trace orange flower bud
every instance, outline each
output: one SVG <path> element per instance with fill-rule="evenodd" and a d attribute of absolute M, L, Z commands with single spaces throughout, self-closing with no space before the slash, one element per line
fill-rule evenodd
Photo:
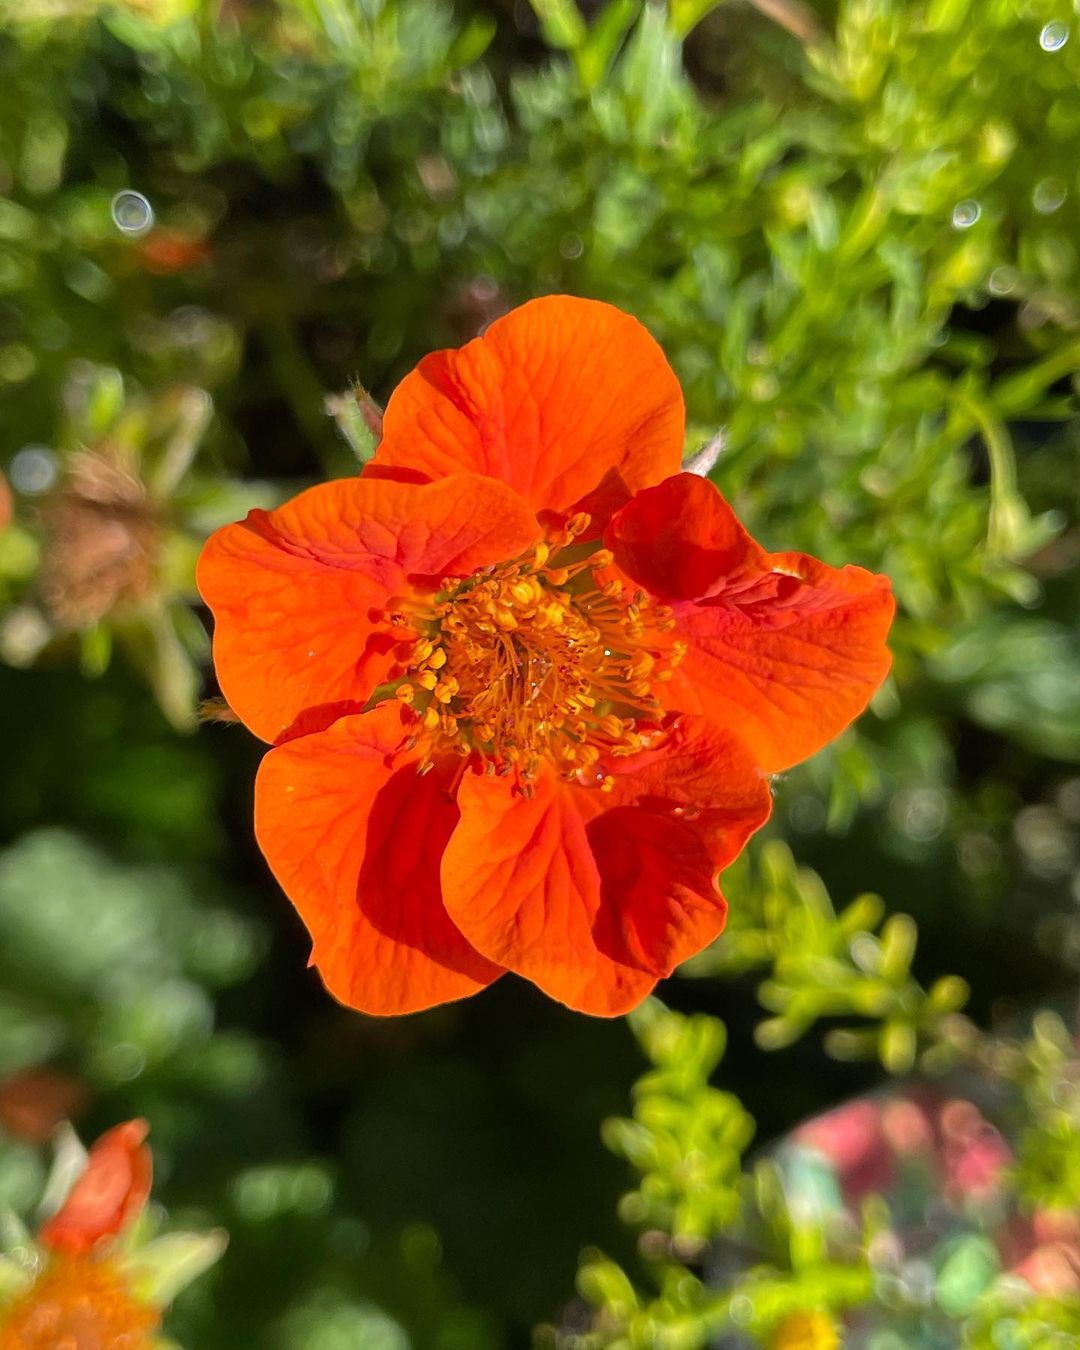
<path fill-rule="evenodd" d="M 78 1179 L 60 1210 L 42 1225 L 39 1236 L 42 1243 L 56 1252 L 78 1255 L 89 1251 L 102 1239 L 115 1236 L 130 1225 L 145 1205 L 150 1191 L 152 1176 L 152 1155 L 144 1143 L 149 1131 L 147 1121 L 137 1119 L 117 1126 L 102 1135 L 90 1149 L 86 1169 Z"/>

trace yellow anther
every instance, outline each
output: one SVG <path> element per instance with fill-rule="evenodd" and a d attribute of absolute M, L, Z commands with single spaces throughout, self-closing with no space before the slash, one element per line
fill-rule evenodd
<path fill-rule="evenodd" d="M 534 605 L 539 599 L 541 593 L 539 585 L 534 577 L 511 584 L 509 588 L 509 595 L 516 603 L 522 606 Z"/>
<path fill-rule="evenodd" d="M 441 668 L 446 664 L 447 656 L 444 648 L 438 647 L 433 650 L 427 660 L 427 666 L 431 669 L 437 670 Z"/>
<path fill-rule="evenodd" d="M 422 724 L 428 731 L 433 731 L 439 726 L 440 716 L 438 709 L 432 705 L 425 710 L 421 718 Z"/>
<path fill-rule="evenodd" d="M 424 670 L 420 672 L 415 678 L 415 682 L 423 689 L 429 691 L 434 690 L 438 681 L 434 672 Z"/>
<path fill-rule="evenodd" d="M 604 549 L 600 549 L 588 559 L 590 566 L 595 569 L 600 569 L 608 567 L 612 565 L 614 561 L 614 555 L 610 550 Z"/>
<path fill-rule="evenodd" d="M 414 701 L 415 695 L 415 690 L 411 684 L 400 684 L 395 692 L 395 697 L 400 701 L 406 704 L 410 704 Z"/>
<path fill-rule="evenodd" d="M 591 523 L 591 516 L 585 512 L 578 512 L 567 520 L 565 524 L 566 531 L 573 537 L 580 535 L 586 531 Z"/>
<path fill-rule="evenodd" d="M 436 701 L 443 704 L 449 703 L 458 691 L 459 686 L 457 679 L 451 679 L 440 681 L 435 687 L 433 694 Z"/>

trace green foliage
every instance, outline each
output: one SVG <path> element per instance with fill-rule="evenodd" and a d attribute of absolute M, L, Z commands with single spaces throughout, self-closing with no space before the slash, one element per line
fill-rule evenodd
<path fill-rule="evenodd" d="M 115 865 L 87 843 L 59 830 L 31 834 L 4 855 L 0 869 L 0 930 L 6 961 L 0 1055 L 0 1074 L 54 1058 L 77 1064 L 94 1086 L 106 1091 L 143 1076 L 168 1092 L 249 1091 L 264 1073 L 261 1053 L 248 1037 L 214 1034 L 213 992 L 238 984 L 255 967 L 261 948 L 259 929 L 229 908 L 197 900 L 190 882 L 170 868 Z M 69 941 L 73 927 L 84 935 L 78 946 Z M 93 894 L 93 907 L 85 908 L 84 895 Z"/>
<path fill-rule="evenodd" d="M 1048 1012 L 1037 1017 L 1029 1044 L 1011 1052 L 1011 1060 L 1001 1067 L 1021 1085 L 1031 1117 L 1021 1137 L 1017 1165 L 1017 1184 L 1022 1194 L 1033 1204 L 1066 1211 L 1075 1206 L 1080 1195 L 1080 1130 L 1076 1127 L 1080 1108 L 1080 1066 L 1076 1043 L 1060 1018 Z"/>
<path fill-rule="evenodd" d="M 922 1040 L 933 1048 L 947 1034 L 951 1018 L 967 1002 L 968 986 L 957 976 L 941 977 L 927 991 L 910 975 L 918 931 L 909 916 L 895 913 L 881 923 L 885 905 L 874 895 L 860 896 L 838 915 L 820 878 L 807 868 L 798 868 L 787 845 L 772 840 L 755 854 L 745 854 L 734 884 L 739 898 L 724 934 L 715 945 L 683 966 L 685 975 L 729 975 L 765 968 L 770 974 L 758 987 L 759 1002 L 775 1015 L 756 1026 L 754 1039 L 763 1050 L 783 1049 L 804 1035 L 819 1019 L 857 1016 L 881 1023 L 869 1028 L 840 1028 L 829 1031 L 826 1046 L 837 1059 L 876 1057 L 889 1073 L 906 1073 L 913 1065 Z"/>
<path fill-rule="evenodd" d="M 735 1223 L 741 1208 L 737 1184 L 743 1153 L 753 1137 L 754 1123 L 735 1097 L 709 1086 L 709 1078 L 723 1055 L 725 1036 L 723 1025 L 706 1017 L 681 1019 L 671 1016 L 656 1002 L 648 1002 L 630 1016 L 631 1024 L 655 1068 L 635 1084 L 633 1121 L 609 1121 L 605 1129 L 606 1146 L 625 1159 L 643 1176 L 642 1186 L 622 1199 L 619 1215 L 630 1224 L 660 1228 L 688 1247 Z"/>
<path fill-rule="evenodd" d="M 1035 750 L 1061 760 L 1080 761 L 1080 709 L 1074 696 L 1080 674 L 1080 634 L 1076 627 L 1049 617 L 1012 613 L 989 615 L 959 631 L 951 642 L 935 655 L 933 666 L 936 677 L 957 692 L 972 720 Z"/>

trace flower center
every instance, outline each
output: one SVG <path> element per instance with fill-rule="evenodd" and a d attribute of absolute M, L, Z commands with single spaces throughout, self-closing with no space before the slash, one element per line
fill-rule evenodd
<path fill-rule="evenodd" d="M 142 1350 L 150 1345 L 150 1334 L 160 1326 L 160 1314 L 155 1308 L 132 1297 L 112 1262 L 90 1258 L 54 1258 L 27 1292 L 20 1296 L 0 1318 L 0 1350 L 53 1350 L 62 1346 L 95 1346 Z"/>
<path fill-rule="evenodd" d="M 602 577 L 613 561 L 610 551 L 574 542 L 590 523 L 583 513 L 523 557 L 464 579 L 445 579 L 428 605 L 394 616 L 398 622 L 410 622 L 420 635 L 407 658 L 407 671 L 395 695 L 415 710 L 432 741 L 423 772 L 438 754 L 478 755 L 490 772 L 511 775 L 525 792 L 543 762 L 582 784 L 610 789 L 612 782 L 600 761 L 637 752 L 646 744 L 645 734 L 663 715 L 653 685 L 668 679 L 686 648 L 669 636 L 675 624 L 670 609 L 656 605 L 641 591 L 629 595 L 621 581 Z"/>

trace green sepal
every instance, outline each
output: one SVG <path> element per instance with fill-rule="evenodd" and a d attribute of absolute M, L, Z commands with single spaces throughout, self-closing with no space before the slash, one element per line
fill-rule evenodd
<path fill-rule="evenodd" d="M 215 1229 L 206 1234 L 182 1233 L 165 1234 L 132 1253 L 122 1262 L 122 1269 L 132 1291 L 139 1298 L 160 1308 L 168 1306 L 179 1293 L 208 1269 L 222 1256 L 229 1238 L 223 1230 Z"/>
<path fill-rule="evenodd" d="M 69 1123 L 63 1122 L 58 1126 L 53 1135 L 54 1156 L 37 1213 L 41 1219 L 50 1217 L 62 1207 L 78 1179 L 87 1170 L 88 1152 Z"/>

